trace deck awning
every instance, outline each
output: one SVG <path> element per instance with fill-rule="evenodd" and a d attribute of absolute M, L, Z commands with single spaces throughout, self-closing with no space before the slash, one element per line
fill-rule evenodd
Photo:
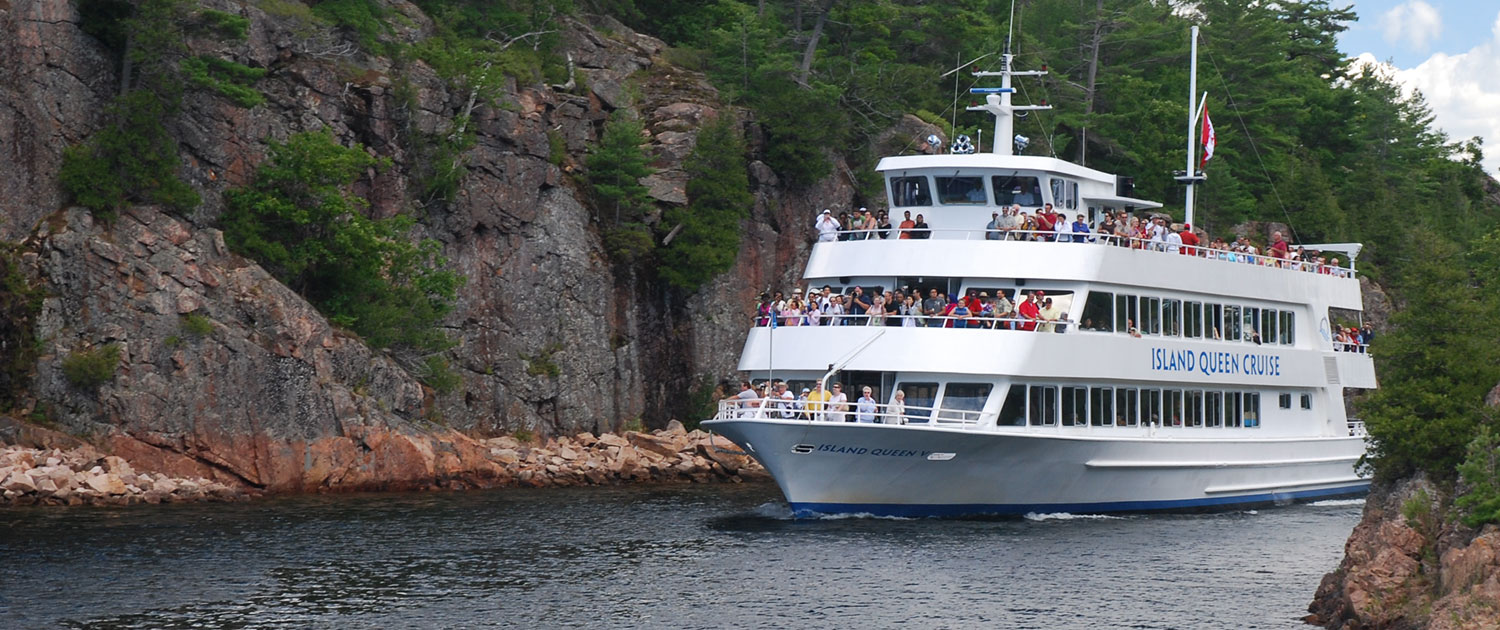
<path fill-rule="evenodd" d="M 1361 243 L 1323 243 L 1321 244 L 1298 244 L 1293 247 L 1301 247 L 1311 251 L 1326 252 L 1339 252 L 1345 254 L 1348 258 L 1348 265 L 1350 269 L 1354 269 L 1354 263 L 1363 246 Z"/>
<path fill-rule="evenodd" d="M 1095 195 L 1080 195 L 1085 202 L 1093 202 L 1097 205 L 1119 208 L 1129 207 L 1139 209 L 1155 209 L 1163 207 L 1161 203 L 1135 198 L 1119 196 Z"/>

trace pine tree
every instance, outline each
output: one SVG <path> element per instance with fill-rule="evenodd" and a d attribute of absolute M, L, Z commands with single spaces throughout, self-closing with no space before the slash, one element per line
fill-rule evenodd
<path fill-rule="evenodd" d="M 643 124 L 626 116 L 624 110 L 620 110 L 609 120 L 597 149 L 586 161 L 589 170 L 588 177 L 597 201 L 597 208 L 605 225 L 604 238 L 606 247 L 618 261 L 632 262 L 648 255 L 654 248 L 650 230 L 643 221 L 653 206 L 649 191 L 639 180 L 655 172 L 642 146 Z"/>
<path fill-rule="evenodd" d="M 690 179 L 687 185 L 688 207 L 668 210 L 665 223 L 678 231 L 669 245 L 661 250 L 660 275 L 671 284 L 693 291 L 714 276 L 729 270 L 737 254 L 741 238 L 741 221 L 748 218 L 751 203 L 744 145 L 730 116 L 722 115 L 700 129 L 695 148 L 686 162 Z"/>

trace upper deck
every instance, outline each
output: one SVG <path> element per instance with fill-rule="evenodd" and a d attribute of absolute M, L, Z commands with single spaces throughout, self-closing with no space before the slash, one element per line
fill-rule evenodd
<path fill-rule="evenodd" d="M 894 230 L 884 239 L 819 242 L 813 248 L 803 277 L 807 279 L 926 276 L 1079 282 L 1148 287 L 1231 298 L 1246 298 L 1362 311 L 1361 289 L 1352 269 L 1195 247 L 1174 246 L 1155 241 L 1121 240 L 1101 235 L 1088 235 L 1086 243 L 987 239 L 984 229 L 933 229 L 930 239 L 900 239 Z"/>

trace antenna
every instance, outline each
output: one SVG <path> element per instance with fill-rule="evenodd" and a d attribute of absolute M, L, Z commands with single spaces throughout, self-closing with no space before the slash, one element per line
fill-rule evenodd
<path fill-rule="evenodd" d="M 1018 106 L 1011 103 L 1012 96 L 1016 91 L 1011 82 L 1012 76 L 1042 76 L 1049 73 L 1045 70 L 1021 71 L 1012 71 L 1012 65 L 1014 56 L 1010 51 L 1010 40 L 1007 36 L 1006 52 L 1002 54 L 1002 68 L 999 72 L 987 71 L 976 71 L 971 74 L 976 77 L 1001 76 L 1001 86 L 997 88 L 970 88 L 970 94 L 985 94 L 986 104 L 965 108 L 969 111 L 986 111 L 995 117 L 995 129 L 992 138 L 992 153 L 1000 155 L 1013 155 L 1014 119 L 1016 112 L 1051 109 L 1050 105 L 1032 105 Z"/>

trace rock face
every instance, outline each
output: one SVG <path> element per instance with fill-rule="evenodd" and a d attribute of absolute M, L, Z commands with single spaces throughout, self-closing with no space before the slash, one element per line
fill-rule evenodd
<path fill-rule="evenodd" d="M 810 224 L 817 208 L 851 206 L 855 193 L 845 168 L 810 189 L 788 194 L 759 156 L 757 123 L 722 102 L 703 76 L 662 63 L 663 43 L 607 20 L 566 18 L 560 35 L 576 74 L 566 87 L 509 83 L 492 103 L 478 98 L 469 120 L 477 141 L 463 156 L 468 170 L 451 202 L 423 197 L 416 138 L 444 136 L 469 105 L 470 93 L 452 88 L 420 61 L 370 57 L 345 35 L 309 25 L 294 11 L 265 12 L 258 3 L 203 0 L 204 6 L 244 16 L 250 24 L 245 42 L 188 41 L 192 54 L 215 54 L 270 72 L 255 85 L 267 102 L 247 110 L 202 90 L 188 90 L 181 113 L 164 122 L 181 143 L 183 177 L 201 192 L 204 204 L 185 217 L 146 207 L 129 208 L 114 224 L 96 223 L 86 211 L 63 208 L 56 177 L 62 149 L 95 131 L 118 84 L 113 54 L 80 29 L 78 12 L 68 0 L 0 0 L 0 144 L 10 167 L 0 171 L 0 240 L 22 245 L 23 267 L 49 295 L 37 325 L 44 351 L 20 415 L 36 415 L 151 468 L 268 490 L 415 486 L 448 479 L 483 485 L 501 473 L 479 440 L 516 430 L 556 436 L 618 429 L 632 419 L 662 427 L 694 388 L 732 375 L 756 294 L 770 286 L 785 288 L 798 278 L 812 239 Z M 417 381 L 404 365 L 333 327 L 311 306 L 252 263 L 229 253 L 216 230 L 224 190 L 247 183 L 275 140 L 325 128 L 346 144 L 359 143 L 395 164 L 360 184 L 375 217 L 419 209 L 421 235 L 436 239 L 467 284 L 446 326 L 457 344 L 448 357 L 464 382 L 456 393 L 439 395 Z M 686 203 L 683 161 L 692 150 L 700 124 L 716 116 L 735 116 L 751 140 L 753 206 L 735 268 L 694 295 L 684 296 L 656 282 L 650 269 L 624 273 L 609 263 L 577 176 L 612 110 L 630 108 L 646 123 L 656 174 L 646 182 L 662 206 Z M 114 378 L 96 387 L 73 386 L 60 371 L 66 357 L 113 345 L 122 353 Z M 413 42 L 431 34 L 432 22 L 403 0 L 382 0 L 390 11 L 405 16 L 391 36 Z M 211 324 L 208 334 L 188 331 L 189 318 Z"/>
<path fill-rule="evenodd" d="M 1477 532 L 1443 517 L 1449 506 L 1445 494 L 1422 477 L 1372 490 L 1362 519 L 1346 543 L 1345 558 L 1336 571 L 1325 576 L 1310 609 L 1309 622 L 1335 630 L 1374 630 L 1416 628 L 1448 630 L 1482 630 L 1500 627 L 1500 538 L 1500 527 L 1490 525 Z"/>

